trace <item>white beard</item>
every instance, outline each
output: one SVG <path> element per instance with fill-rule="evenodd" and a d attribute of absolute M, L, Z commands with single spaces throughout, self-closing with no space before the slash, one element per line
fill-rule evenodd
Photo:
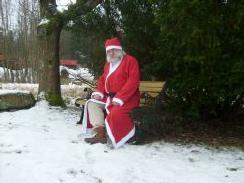
<path fill-rule="evenodd" d="M 117 62 L 121 60 L 123 56 L 123 52 L 122 51 L 117 55 L 115 56 L 117 57 L 112 58 L 108 55 L 106 55 L 107 61 L 108 62 L 113 63 Z"/>
<path fill-rule="evenodd" d="M 121 60 L 121 58 L 116 57 L 118 58 L 108 58 L 107 56 L 107 62 L 113 63 L 117 62 Z"/>

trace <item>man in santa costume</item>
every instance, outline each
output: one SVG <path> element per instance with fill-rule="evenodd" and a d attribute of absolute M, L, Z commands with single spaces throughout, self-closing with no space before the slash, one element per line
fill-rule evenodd
<path fill-rule="evenodd" d="M 137 60 L 133 57 L 125 53 L 122 48 L 121 43 L 116 37 L 105 41 L 106 55 L 107 61 L 104 67 L 104 71 L 98 81 L 96 91 L 92 93 L 91 98 L 86 104 L 84 110 L 84 116 L 82 122 L 82 129 L 83 133 L 86 133 L 88 128 L 92 128 L 95 135 L 92 137 L 84 139 L 86 142 L 91 144 L 98 143 L 107 143 L 106 133 L 107 133 L 115 149 L 119 147 L 125 143 L 135 135 L 135 126 L 129 114 L 133 109 L 139 106 L 140 98 L 139 90 L 140 74 Z"/>

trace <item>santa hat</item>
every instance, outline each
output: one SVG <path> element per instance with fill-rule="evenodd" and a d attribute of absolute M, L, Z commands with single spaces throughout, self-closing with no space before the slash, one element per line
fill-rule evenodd
<path fill-rule="evenodd" d="M 122 48 L 120 40 L 117 38 L 111 38 L 113 39 L 108 39 L 105 41 L 105 45 L 106 51 L 110 50 L 111 49 L 118 49 L 122 50 Z"/>

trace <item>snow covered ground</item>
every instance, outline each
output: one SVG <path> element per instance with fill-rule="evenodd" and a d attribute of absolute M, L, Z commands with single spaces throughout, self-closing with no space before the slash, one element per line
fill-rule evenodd
<path fill-rule="evenodd" d="M 88 68 L 84 68 L 80 67 L 76 69 L 72 69 L 65 66 L 59 65 L 60 74 L 62 70 L 68 71 L 66 72 L 69 73 L 68 78 L 74 81 L 78 79 L 80 77 L 89 81 L 93 81 L 94 79 L 94 77 L 90 72 Z M 15 81 L 16 82 L 21 80 L 21 74 L 23 74 L 25 72 L 23 68 L 23 70 L 13 70 L 2 67 L 0 67 L 0 82 L 3 81 L 5 81 L 4 77 L 4 73 L 8 75 L 10 77 L 7 79 L 11 79 L 9 78 L 13 77 L 13 81 Z M 28 71 L 29 70 L 30 77 L 32 78 L 31 70 L 29 67 Z M 26 77 L 26 81 L 28 81 L 27 79 Z"/>
<path fill-rule="evenodd" d="M 106 183 L 244 183 L 244 153 L 236 149 L 210 150 L 204 147 L 192 145 L 182 146 L 184 145 L 166 143 L 162 141 L 145 145 L 126 145 L 121 148 L 115 150 L 105 145 L 100 144 L 92 145 L 86 144 L 80 136 L 81 126 L 76 125 L 79 115 L 79 111 L 70 108 L 64 109 L 48 106 L 45 101 L 38 102 L 32 109 L 10 112 L 0 112 L 0 182 L 3 183 Z"/>
<path fill-rule="evenodd" d="M 37 96 L 38 88 L 38 84 L 22 83 L 0 83 L 0 89 L 4 90 L 8 90 L 17 91 L 17 90 L 22 91 L 28 91 L 32 93 L 36 98 Z M 74 98 L 81 97 L 84 95 L 84 88 L 88 86 L 84 84 L 80 85 L 78 85 L 70 83 L 67 85 L 61 85 L 61 93 L 63 98 L 72 97 Z"/>

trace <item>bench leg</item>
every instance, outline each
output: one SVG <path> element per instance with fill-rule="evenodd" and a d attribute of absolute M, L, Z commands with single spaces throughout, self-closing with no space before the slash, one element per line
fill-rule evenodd
<path fill-rule="evenodd" d="M 75 124 L 82 124 L 83 117 L 84 113 L 84 105 L 81 105 L 81 111 L 80 120 Z"/>

